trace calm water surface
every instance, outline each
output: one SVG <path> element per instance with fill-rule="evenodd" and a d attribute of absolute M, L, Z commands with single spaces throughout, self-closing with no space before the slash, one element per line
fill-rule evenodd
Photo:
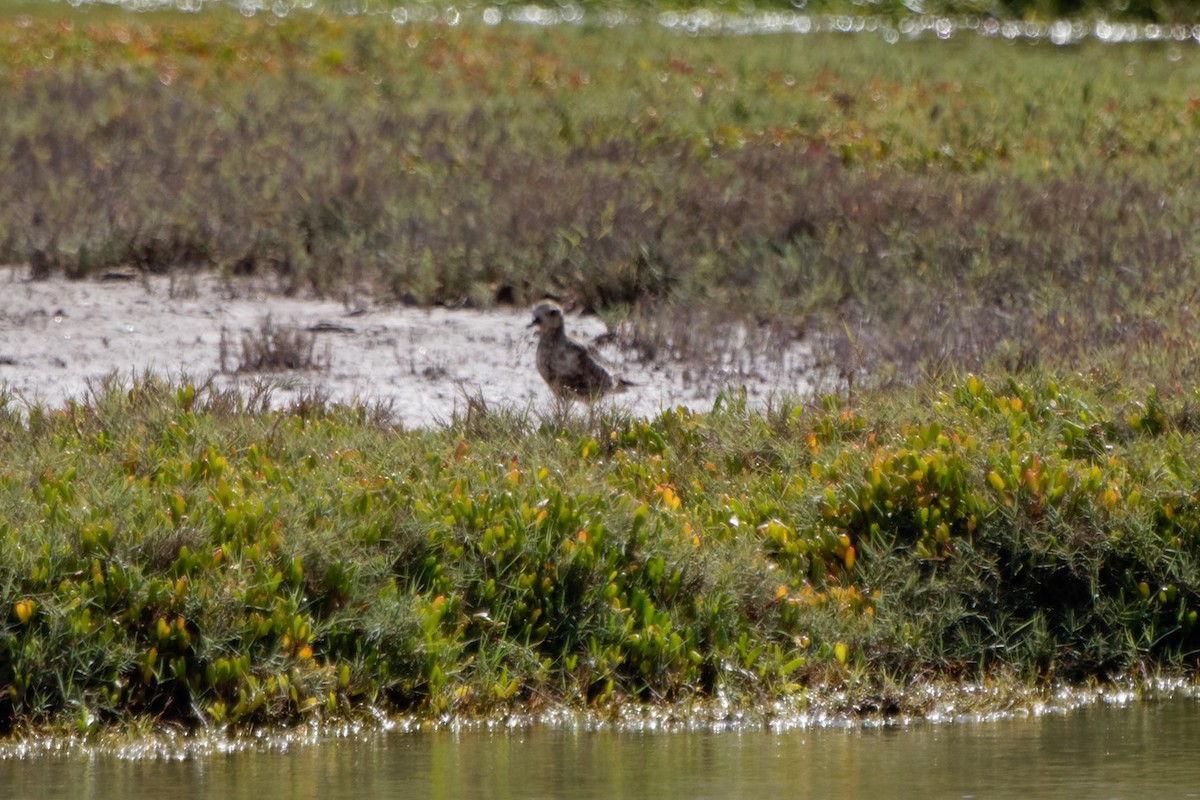
<path fill-rule="evenodd" d="M 1091 708 L 1069 714 L 965 724 L 916 724 L 902 728 L 666 733 L 641 733 L 540 728 L 516 732 L 394 733 L 359 741 L 335 740 L 316 746 L 196 757 L 180 761 L 125 760 L 105 755 L 44 756 L 0 761 L 0 797 L 21 800 L 92 798 L 99 800 L 282 798 L 309 799 L 400 797 L 464 800 L 483 798 L 872 798 L 1167 798 L 1200 797 L 1200 701 L 1177 701 Z"/>

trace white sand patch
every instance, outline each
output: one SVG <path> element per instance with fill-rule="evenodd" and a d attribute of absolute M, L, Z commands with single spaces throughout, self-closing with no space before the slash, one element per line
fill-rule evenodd
<path fill-rule="evenodd" d="M 229 282 L 208 274 L 176 280 L 155 276 L 130 280 L 72 281 L 61 279 L 29 281 L 27 268 L 0 267 L 0 385 L 28 400 L 54 405 L 85 394 L 90 384 L 114 373 L 127 380 L 148 370 L 172 378 L 183 376 L 198 384 L 212 376 L 229 385 L 267 378 L 279 384 L 272 397 L 280 406 L 317 387 L 333 400 L 389 403 L 403 425 L 420 426 L 446 420 L 465 407 L 465 396 L 481 396 L 488 403 L 547 409 L 553 402 L 534 365 L 536 337 L 528 310 L 475 310 L 427 309 L 371 304 L 353 308 L 336 301 L 282 297 L 250 282 Z M 743 353 L 700 366 L 661 356 L 650 364 L 609 352 L 619 374 L 640 385 L 608 401 L 650 416 L 677 404 L 708 411 L 721 387 L 744 387 L 753 402 L 783 393 L 810 391 L 811 356 L 801 343 L 785 353 L 773 354 L 765 371 Z M 258 331 L 268 314 L 275 326 L 307 329 L 325 323 L 348 330 L 316 333 L 315 359 L 326 368 L 251 375 L 222 372 L 221 347 L 224 332 L 227 370 L 237 368 L 244 332 Z M 586 341 L 606 331 L 598 318 L 568 315 L 568 331 Z"/>

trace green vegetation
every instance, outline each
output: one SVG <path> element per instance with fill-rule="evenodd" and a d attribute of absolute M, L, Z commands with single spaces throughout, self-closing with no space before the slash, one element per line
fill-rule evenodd
<path fill-rule="evenodd" d="M 1185 42 L 1060 47 L 976 36 L 888 44 L 879 36 L 686 37 L 648 24 L 616 28 L 393 24 L 390 17 L 339 18 L 309 14 L 249 19 L 216 10 L 198 16 L 79 13 L 0 20 L 0 261 L 31 264 L 34 275 L 88 276 L 118 264 L 153 272 L 195 269 L 273 276 L 282 290 L 436 303 L 528 303 L 548 292 L 634 325 L 634 336 L 662 352 L 705 351 L 717 323 L 750 320 L 785 337 L 808 336 L 836 369 L 868 380 L 903 383 L 950 368 L 1080 370 L 1120 363 L 1127 376 L 1168 387 L 1192 385 L 1199 377 L 1193 292 L 1199 261 L 1196 139 L 1200 120 L 1200 51 Z"/>
<path fill-rule="evenodd" d="M 478 408 L 441 430 L 396 431 L 381 412 L 306 401 L 285 412 L 266 411 L 264 398 L 144 381 L 103 387 L 62 409 L 30 407 L 0 393 L 0 729 L 48 723 L 91 729 L 136 718 L 242 726 L 352 715 L 369 706 L 427 715 L 718 698 L 751 705 L 843 687 L 882 710 L 922 710 L 907 690 L 922 680 L 1079 681 L 1196 668 L 1200 603 L 1196 320 L 1200 50 L 1174 42 L 1063 48 L 971 36 L 887 45 L 880 37 L 688 37 L 655 28 L 394 25 L 389 18 L 160 16 L 75 11 L 0 19 L 0 262 L 28 263 L 33 277 L 87 277 L 117 265 L 158 272 L 208 269 L 276 278 L 280 290 L 435 303 L 526 303 L 548 291 L 622 321 L 639 345 L 684 358 L 712 347 L 718 323 L 749 322 L 786 340 L 804 335 L 856 392 L 756 411 L 728 395 L 708 414 L 545 416 Z M 318 361 L 305 341 L 263 328 L 261 353 L 243 344 L 243 364 Z"/>
<path fill-rule="evenodd" d="M 244 725 L 349 715 L 367 705 L 431 715 L 724 697 L 749 706 L 845 686 L 872 708 L 920 712 L 920 681 L 1006 679 L 1035 684 L 1192 669 L 1200 653 L 1196 401 L 1172 402 L 1114 385 L 1097 390 L 1037 378 L 988 384 L 970 376 L 917 398 L 866 397 L 859 406 L 781 403 L 761 414 L 726 396 L 707 415 L 672 409 L 649 421 L 610 412 L 540 418 L 478 408 L 440 430 L 400 432 L 367 409 L 304 404 L 285 412 L 265 412 L 257 399 L 152 381 L 98 387 L 89 400 L 56 411 L 5 401 L 0 427 L 0 688 L 0 719 L 6 727 L 56 719 L 84 731 L 133 717 Z"/>

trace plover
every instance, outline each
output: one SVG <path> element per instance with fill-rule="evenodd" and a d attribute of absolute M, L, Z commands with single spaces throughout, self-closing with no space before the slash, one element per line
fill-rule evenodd
<path fill-rule="evenodd" d="M 555 394 L 561 398 L 580 398 L 591 401 L 610 393 L 622 391 L 635 384 L 614 377 L 599 361 L 589 348 L 566 334 L 562 308 L 555 303 L 547 301 L 538 304 L 533 310 L 534 319 L 529 327 L 538 327 L 540 337 L 536 354 L 536 364 L 540 374 Z"/>

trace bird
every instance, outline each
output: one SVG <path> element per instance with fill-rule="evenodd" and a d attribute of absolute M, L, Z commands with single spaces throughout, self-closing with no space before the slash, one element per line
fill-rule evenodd
<path fill-rule="evenodd" d="M 600 362 L 590 348 L 571 337 L 565 331 L 563 310 L 556 302 L 544 301 L 533 308 L 533 320 L 528 327 L 538 327 L 539 341 L 536 353 L 536 363 L 538 371 L 552 391 L 560 398 L 593 401 L 604 395 L 622 391 L 635 384 L 613 376 Z"/>

